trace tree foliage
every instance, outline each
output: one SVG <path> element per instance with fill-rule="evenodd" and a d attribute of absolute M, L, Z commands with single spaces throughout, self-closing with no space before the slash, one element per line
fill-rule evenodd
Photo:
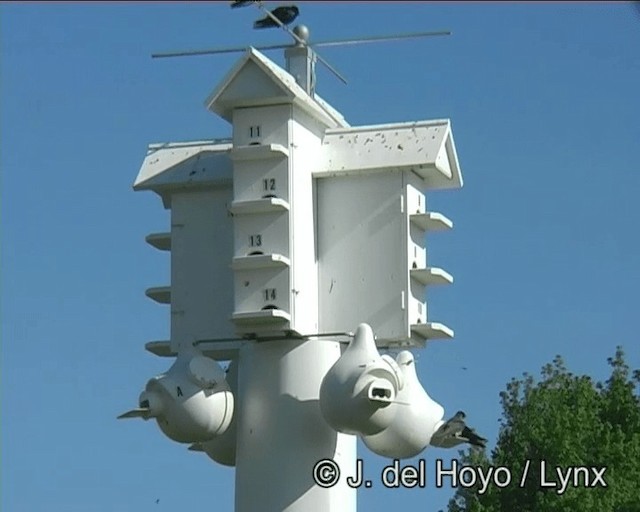
<path fill-rule="evenodd" d="M 460 453 L 462 465 L 483 468 L 486 472 L 490 466 L 508 468 L 513 478 L 510 484 L 502 488 L 491 483 L 483 494 L 479 485 L 467 488 L 459 487 L 448 506 L 448 512 L 640 512 L 640 398 L 638 392 L 640 371 L 631 372 L 625 361 L 623 348 L 617 347 L 614 357 L 607 359 L 612 371 L 609 379 L 604 382 L 595 382 L 588 376 L 578 376 L 568 372 L 560 355 L 543 367 L 539 383 L 528 373 L 520 380 L 512 379 L 500 396 L 503 412 L 497 444 L 490 456 L 475 449 Z M 592 469 L 586 477 L 583 471 L 574 486 L 573 477 L 565 492 L 559 493 L 560 487 L 551 487 L 551 483 L 559 481 L 556 466 L 566 475 L 568 467 L 605 468 L 603 478 L 606 488 L 596 479 Z M 521 488 L 520 481 L 527 459 L 529 463 L 526 481 Z M 543 476 L 541 461 L 546 464 Z"/>

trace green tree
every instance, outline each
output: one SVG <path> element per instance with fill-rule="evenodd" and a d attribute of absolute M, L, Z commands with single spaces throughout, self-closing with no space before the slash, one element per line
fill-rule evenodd
<path fill-rule="evenodd" d="M 608 381 L 595 383 L 589 376 L 577 376 L 570 373 L 559 355 L 542 369 L 542 379 L 538 382 L 526 372 L 521 380 L 512 379 L 500 396 L 503 412 L 497 444 L 489 457 L 484 450 L 471 449 L 460 453 L 462 465 L 481 467 L 486 472 L 490 466 L 510 468 L 512 483 L 502 488 L 491 484 L 483 494 L 480 485 L 468 488 L 458 487 L 448 506 L 448 512 L 640 512 L 640 398 L 638 392 L 640 371 L 631 372 L 625 361 L 623 348 L 617 347 L 614 357 L 607 359 L 613 371 Z M 606 487 L 598 483 L 592 470 L 585 479 L 581 474 L 577 486 L 571 485 L 561 494 L 558 488 L 542 487 L 541 482 L 558 482 L 556 467 L 564 469 L 571 467 L 607 468 L 603 475 Z M 527 460 L 530 461 L 525 484 L 520 488 L 520 480 Z M 545 461 L 545 474 L 543 478 L 541 461 Z"/>

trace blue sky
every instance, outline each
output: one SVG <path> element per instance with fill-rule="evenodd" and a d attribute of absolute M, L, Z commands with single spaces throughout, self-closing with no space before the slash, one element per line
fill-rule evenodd
<path fill-rule="evenodd" d="M 167 369 L 170 363 L 143 351 L 145 341 L 168 338 L 169 310 L 144 297 L 145 288 L 169 282 L 169 257 L 144 243 L 145 234 L 168 229 L 169 217 L 154 193 L 134 193 L 131 187 L 149 143 L 229 136 L 230 125 L 204 110 L 203 100 L 235 62 L 239 55 L 156 61 L 149 58 L 153 52 L 207 47 L 287 42 L 279 30 L 254 32 L 250 24 L 258 14 L 253 8 L 232 11 L 223 3 L 1 4 L 0 108 L 2 340 L 2 452 L 1 509 L 14 512 L 47 510 L 117 512 L 196 507 L 232 511 L 233 471 L 164 438 L 153 423 L 116 421 L 115 416 L 134 405 L 146 379 Z M 573 372 L 607 378 L 606 360 L 621 343 L 632 367 L 640 367 L 637 325 L 640 278 L 640 162 L 640 11 L 629 4 L 550 3 L 546 4 L 304 3 L 300 19 L 318 40 L 450 28 L 452 37 L 370 46 L 326 49 L 321 53 L 350 80 L 347 87 L 320 69 L 317 90 L 354 125 L 451 118 L 465 184 L 462 190 L 430 193 L 430 208 L 454 219 L 454 230 L 429 237 L 430 260 L 454 274 L 455 284 L 430 294 L 429 316 L 456 329 L 454 342 L 433 342 L 418 354 L 419 375 L 428 393 L 451 413 L 464 408 L 470 424 L 495 443 L 500 413 L 498 394 L 511 377 L 534 372 L 559 353 Z M 385 511 L 402 505 L 406 510 L 437 511 L 453 493 L 452 488 L 435 489 L 430 474 L 427 489 L 391 490 L 376 487 L 359 492 L 359 511 Z M 422 455 L 433 470 L 435 458 L 455 458 L 456 450 L 427 449 Z M 359 447 L 368 470 L 375 472 L 388 461 Z M 281 53 L 267 54 L 281 64 Z"/>

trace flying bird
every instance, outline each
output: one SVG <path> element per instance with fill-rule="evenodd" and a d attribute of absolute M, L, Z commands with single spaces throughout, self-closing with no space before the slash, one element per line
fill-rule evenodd
<path fill-rule="evenodd" d="M 298 6 L 292 5 L 290 6 L 285 6 L 279 7 L 270 12 L 271 14 L 277 18 L 282 24 L 287 25 L 294 21 L 299 14 Z M 266 16 L 265 18 L 258 20 L 254 23 L 254 29 L 259 29 L 276 27 L 280 26 L 270 16 Z"/>
<path fill-rule="evenodd" d="M 255 1 L 253 0 L 235 0 L 231 2 L 231 8 L 235 8 L 242 7 L 249 5 Z"/>
<path fill-rule="evenodd" d="M 455 415 L 440 426 L 432 436 L 430 443 L 433 446 L 444 448 L 450 448 L 466 442 L 474 446 L 485 448 L 487 440 L 478 435 L 475 431 L 467 426 L 463 420 L 466 416 L 464 412 L 458 411 Z"/>

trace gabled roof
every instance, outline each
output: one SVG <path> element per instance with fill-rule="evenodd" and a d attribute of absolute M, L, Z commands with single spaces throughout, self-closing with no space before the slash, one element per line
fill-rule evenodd
<path fill-rule="evenodd" d="M 232 145 L 230 140 L 211 140 L 187 142 L 154 144 L 150 145 L 146 156 L 134 184 L 134 190 L 153 190 L 160 193 L 164 190 L 178 187 L 231 182 L 233 169 L 229 153 Z"/>
<path fill-rule="evenodd" d="M 254 48 L 249 48 L 245 54 L 237 63 L 205 101 L 206 108 L 232 123 L 233 109 L 239 107 L 263 106 L 276 104 L 289 103 L 295 104 L 330 128 L 345 127 L 349 126 L 341 115 L 324 101 L 319 98 L 314 99 L 298 84 L 292 76 Z"/>
<path fill-rule="evenodd" d="M 455 147 L 450 121 L 444 119 L 331 129 L 325 130 L 323 141 L 322 161 L 314 175 L 318 179 L 342 174 L 347 175 L 400 170 L 411 171 L 423 178 L 427 189 L 443 189 L 460 188 L 463 184 L 462 175 Z"/>

